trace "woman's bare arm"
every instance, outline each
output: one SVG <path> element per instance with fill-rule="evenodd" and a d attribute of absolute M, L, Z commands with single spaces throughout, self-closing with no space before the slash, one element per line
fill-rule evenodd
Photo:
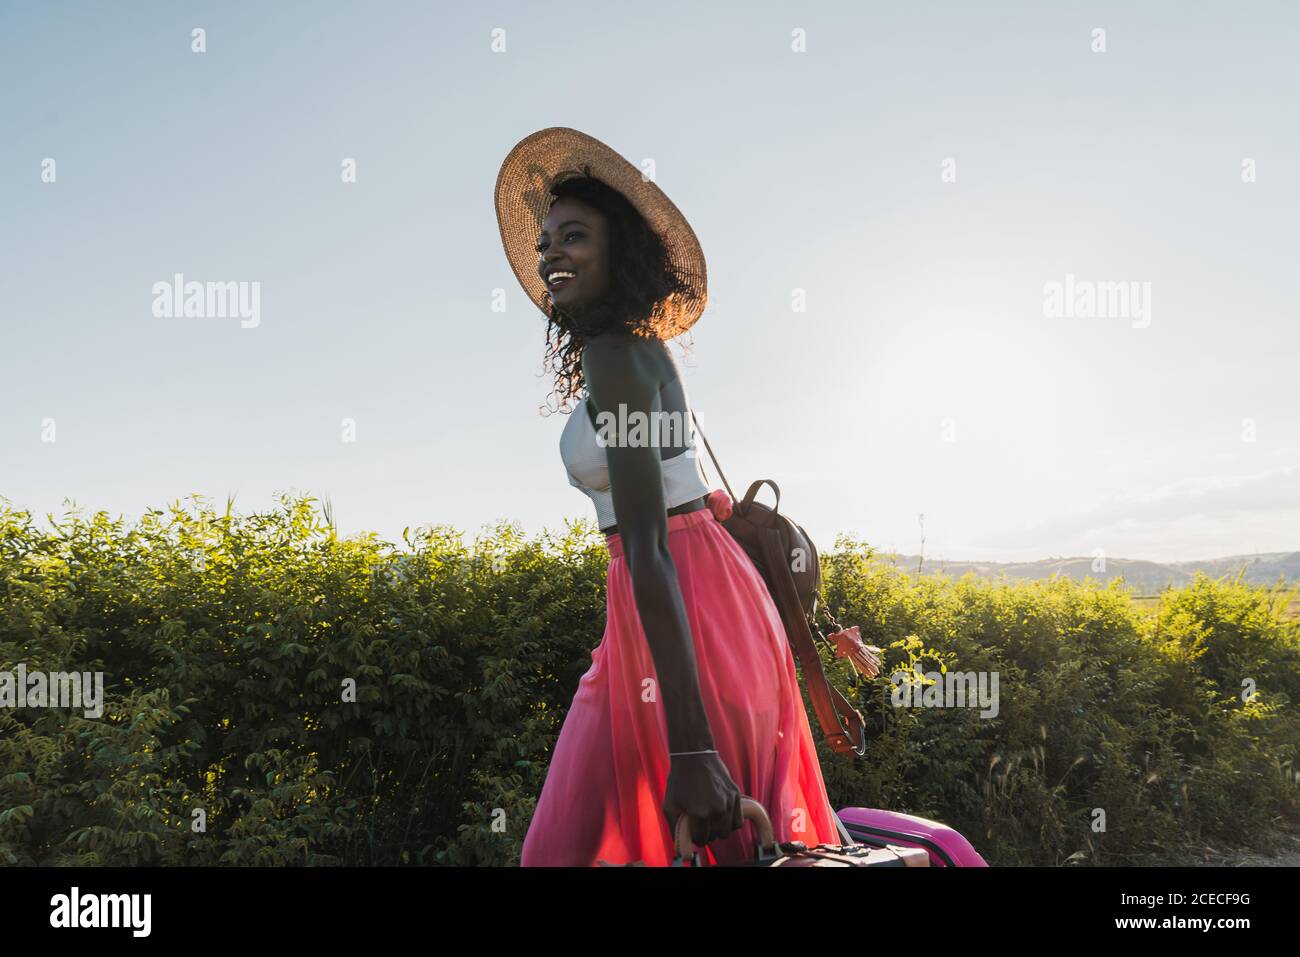
<path fill-rule="evenodd" d="M 625 435 L 606 448 L 613 506 L 642 627 L 653 658 L 666 718 L 670 751 L 694 751 L 714 748 L 714 741 L 702 700 L 692 638 L 673 558 L 669 549 L 660 449 L 649 443 L 636 447 L 625 445 Z M 643 413 L 648 424 L 660 410 L 659 390 L 663 383 L 663 360 L 651 350 L 661 348 L 656 342 L 621 333 L 607 333 L 594 338 L 584 349 L 583 373 L 595 408 L 621 419 L 620 408 L 626 409 L 626 421 L 634 421 L 634 413 Z"/>

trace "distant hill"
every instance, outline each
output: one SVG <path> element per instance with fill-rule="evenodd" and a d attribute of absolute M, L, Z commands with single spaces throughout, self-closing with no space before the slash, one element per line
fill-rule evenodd
<path fill-rule="evenodd" d="M 1225 557 L 1207 560 L 1163 563 L 1107 557 L 1104 572 L 1093 571 L 1093 557 L 1056 558 L 1017 563 L 948 561 L 927 557 L 920 570 L 923 575 L 945 574 L 957 579 L 969 571 L 979 576 L 994 579 L 1004 575 L 1009 579 L 1031 580 L 1046 579 L 1059 575 L 1080 582 L 1089 577 L 1102 583 L 1121 576 L 1130 589 L 1145 594 L 1157 592 L 1168 586 L 1178 587 L 1190 583 L 1198 570 L 1215 579 L 1227 575 L 1235 577 L 1244 567 L 1243 581 L 1254 584 L 1273 585 L 1281 578 L 1292 584 L 1300 584 L 1300 551 Z M 877 558 L 912 573 L 917 571 L 918 556 L 877 553 Z"/>

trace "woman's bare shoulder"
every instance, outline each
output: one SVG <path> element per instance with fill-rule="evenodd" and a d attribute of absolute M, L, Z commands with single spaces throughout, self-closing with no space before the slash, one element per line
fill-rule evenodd
<path fill-rule="evenodd" d="M 643 381 L 659 384 L 674 375 L 670 357 L 660 339 L 619 331 L 610 331 L 595 337 L 584 346 L 582 360 L 585 375 L 590 379 L 611 376 L 634 376 Z"/>

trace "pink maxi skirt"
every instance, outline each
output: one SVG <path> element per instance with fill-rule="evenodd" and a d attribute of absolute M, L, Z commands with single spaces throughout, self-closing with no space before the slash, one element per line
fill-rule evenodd
<path fill-rule="evenodd" d="M 776 607 L 754 564 L 708 508 L 668 517 L 668 537 L 692 633 L 701 691 L 717 751 L 741 792 L 762 804 L 770 816 L 777 840 L 838 843 L 838 835 L 796 676 L 794 660 Z M 640 622 L 619 534 L 608 537 L 607 626 L 565 718 L 522 850 L 520 866 L 597 866 L 598 862 L 666 866 L 674 859 L 673 837 L 662 807 L 670 765 L 666 725 L 653 659 Z M 705 864 L 736 862 L 753 856 L 754 828 L 748 821 L 726 839 L 711 843 L 700 853 Z"/>

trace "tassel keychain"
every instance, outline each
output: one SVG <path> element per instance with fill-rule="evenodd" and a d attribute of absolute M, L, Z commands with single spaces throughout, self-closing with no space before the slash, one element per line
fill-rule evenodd
<path fill-rule="evenodd" d="M 879 673 L 881 649 L 876 646 L 863 644 L 860 635 L 860 627 L 855 625 L 826 636 L 827 640 L 836 644 L 836 658 L 847 658 L 856 672 L 870 678 L 876 677 Z"/>

